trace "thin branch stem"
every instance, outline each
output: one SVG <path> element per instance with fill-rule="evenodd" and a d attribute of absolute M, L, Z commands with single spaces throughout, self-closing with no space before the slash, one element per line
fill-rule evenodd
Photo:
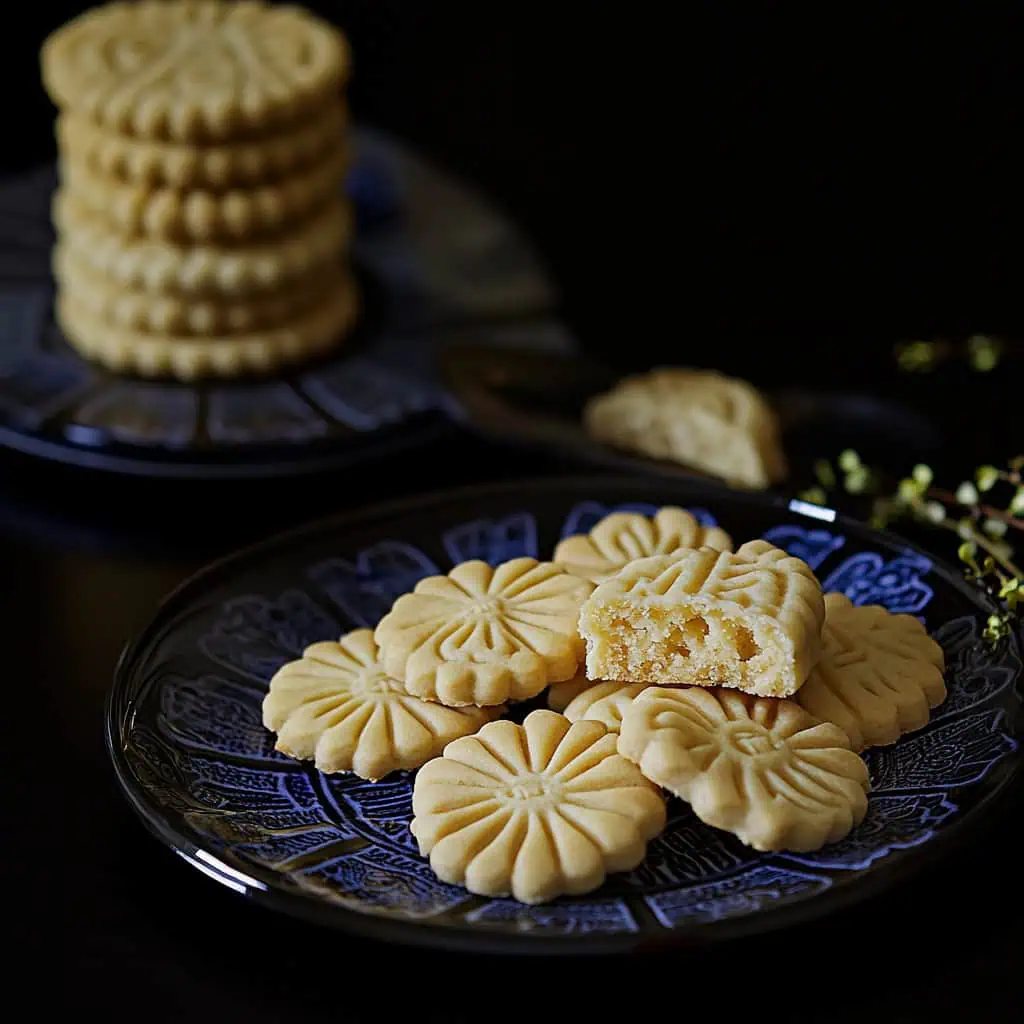
<path fill-rule="evenodd" d="M 986 517 L 999 520 L 1005 523 L 1010 527 L 1020 530 L 1024 530 L 1024 519 L 1014 516 L 1007 512 L 985 504 L 965 505 L 959 501 L 954 493 L 940 488 L 929 487 L 926 492 L 926 496 L 939 501 L 945 504 L 949 504 L 982 512 Z"/>

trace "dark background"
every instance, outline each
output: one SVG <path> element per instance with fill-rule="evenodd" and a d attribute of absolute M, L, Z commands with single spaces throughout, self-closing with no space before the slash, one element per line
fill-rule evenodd
<path fill-rule="evenodd" d="M 566 317 L 590 350 L 623 364 L 681 361 L 864 386 L 892 378 L 891 345 L 896 338 L 1020 328 L 1021 24 L 982 19 L 976 8 L 923 6 L 873 14 L 848 4 L 752 11 L 746 6 L 569 3 L 464 4 L 371 0 L 312 5 L 345 27 L 357 58 L 351 100 L 360 119 L 390 129 L 489 192 L 534 237 L 563 293 Z M 547 468 L 533 457 L 489 456 L 468 441 L 382 472 L 279 487 L 160 487 L 0 460 L 0 581 L 8 694 L 4 846 L 12 928 L 37 1005 L 104 1012 L 109 1020 L 395 1020 L 400 1006 L 416 1017 L 545 1019 L 556 1004 L 577 1016 L 626 1001 L 633 1012 L 689 1013 L 710 998 L 727 1017 L 786 1011 L 789 1020 L 1005 1020 L 1019 1015 L 1023 916 L 1017 831 L 1011 821 L 939 870 L 830 924 L 704 959 L 555 967 L 390 951 L 320 933 L 249 907 L 187 869 L 145 835 L 115 790 L 100 740 L 101 705 L 120 646 L 143 625 L 162 595 L 209 557 L 303 519 L 386 494 Z M 2 162 L 13 172 L 53 156 L 52 111 L 38 82 L 37 50 L 43 36 L 85 5 L 39 1 L 8 12 L 0 42 L 8 88 Z M 1013 363 L 981 382 L 963 372 L 906 382 L 907 396 L 961 427 L 962 443 L 949 460 L 987 461 L 1021 446 Z"/>

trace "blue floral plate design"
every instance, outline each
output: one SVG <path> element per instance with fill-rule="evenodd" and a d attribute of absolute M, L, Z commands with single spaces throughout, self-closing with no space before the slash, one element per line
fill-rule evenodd
<path fill-rule="evenodd" d="M 302 474 L 343 467 L 431 441 L 451 428 L 445 391 L 435 371 L 435 354 L 451 330 L 470 330 L 481 342 L 506 343 L 500 334 L 511 330 L 518 346 L 566 353 L 576 347 L 566 329 L 551 315 L 557 297 L 531 246 L 516 228 L 469 187 L 441 172 L 396 140 L 362 126 L 353 132 L 356 160 L 345 186 L 357 219 L 351 255 L 362 295 L 361 323 L 336 353 L 269 379 L 190 383 L 139 380 L 111 374 L 81 358 L 64 340 L 52 317 L 51 197 L 58 178 L 53 166 L 0 185 L 0 444 L 36 456 L 85 467 L 153 477 L 191 478 L 260 477 Z"/>
<path fill-rule="evenodd" d="M 148 828 L 192 865 L 241 894 L 314 921 L 394 941 L 479 950 L 587 953 L 708 940 L 776 928 L 830 911 L 893 884 L 975 825 L 1020 767 L 1022 676 L 1020 637 L 1009 637 L 991 649 L 979 637 L 989 608 L 956 572 L 905 542 L 799 501 L 749 496 L 696 484 L 605 478 L 506 483 L 397 503 L 301 529 L 212 565 L 175 592 L 121 659 L 108 705 L 107 739 L 119 782 Z M 560 536 L 587 530 L 607 511 L 623 507 L 647 512 L 669 502 L 692 508 L 703 522 L 719 522 L 738 542 L 761 535 L 806 560 L 829 590 L 919 616 L 946 652 L 948 697 L 927 727 L 890 747 L 865 752 L 873 785 L 867 818 L 847 839 L 809 855 L 761 855 L 699 822 L 682 802 L 671 802 L 668 826 L 637 870 L 613 877 L 594 894 L 535 907 L 473 895 L 436 880 L 409 833 L 412 775 L 403 772 L 373 784 L 348 775 L 325 775 L 275 752 L 273 736 L 261 726 L 261 703 L 272 673 L 310 644 L 377 621 L 394 599 L 421 578 L 472 557 L 497 562 L 521 555 L 548 556 Z M 544 698 L 519 707 L 520 716 Z"/>

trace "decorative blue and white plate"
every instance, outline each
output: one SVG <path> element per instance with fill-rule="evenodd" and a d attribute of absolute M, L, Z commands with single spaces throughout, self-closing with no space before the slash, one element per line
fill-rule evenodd
<path fill-rule="evenodd" d="M 779 927 L 855 901 L 894 883 L 976 823 L 1020 767 L 1022 676 L 1020 638 L 1013 636 L 990 648 L 979 635 L 990 610 L 959 574 L 909 544 L 811 506 L 694 484 L 598 478 L 520 482 L 465 490 L 380 507 L 287 534 L 210 566 L 174 593 L 121 659 L 108 706 L 107 739 L 118 777 L 133 806 L 153 832 L 188 862 L 228 887 L 266 904 L 319 922 L 389 940 L 472 949 L 586 953 L 713 939 Z M 325 775 L 275 752 L 273 736 L 261 725 L 261 702 L 273 672 L 309 644 L 376 621 L 418 579 L 474 557 L 495 563 L 520 555 L 548 557 L 559 537 L 586 530 L 608 510 L 623 508 L 651 511 L 665 503 L 684 504 L 706 522 L 719 522 L 737 541 L 763 536 L 809 562 L 827 590 L 920 617 L 946 652 L 948 697 L 927 727 L 892 746 L 865 752 L 873 786 L 867 818 L 847 839 L 809 855 L 761 855 L 698 821 L 682 802 L 671 802 L 668 826 L 635 871 L 613 877 L 594 894 L 529 908 L 508 899 L 481 898 L 436 880 L 409 833 L 412 776 L 403 772 L 374 784 L 348 775 Z"/>
<path fill-rule="evenodd" d="M 356 331 L 334 355 L 267 380 L 186 383 L 146 381 L 111 374 L 83 359 L 67 344 L 53 320 L 51 195 L 58 180 L 53 166 L 0 185 L 0 444 L 40 457 L 87 467 L 158 477 L 262 477 L 323 471 L 378 457 L 435 439 L 449 424 L 444 391 L 435 371 L 435 353 L 449 330 L 469 331 L 479 341 L 566 352 L 575 348 L 567 330 L 550 315 L 557 299 L 533 250 L 517 229 L 478 195 L 385 135 L 361 127 L 354 134 L 356 160 L 346 186 L 357 216 L 352 261 L 361 286 L 363 311 Z"/>

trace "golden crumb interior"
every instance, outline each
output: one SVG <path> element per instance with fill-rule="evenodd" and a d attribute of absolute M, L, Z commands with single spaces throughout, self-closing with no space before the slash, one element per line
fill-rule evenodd
<path fill-rule="evenodd" d="M 586 603 L 579 625 L 587 644 L 587 677 L 631 682 L 732 687 L 760 696 L 784 697 L 796 691 L 791 644 L 775 621 L 767 617 L 712 605 L 697 598 L 687 602 L 674 601 L 670 606 L 637 603 L 622 599 Z"/>

